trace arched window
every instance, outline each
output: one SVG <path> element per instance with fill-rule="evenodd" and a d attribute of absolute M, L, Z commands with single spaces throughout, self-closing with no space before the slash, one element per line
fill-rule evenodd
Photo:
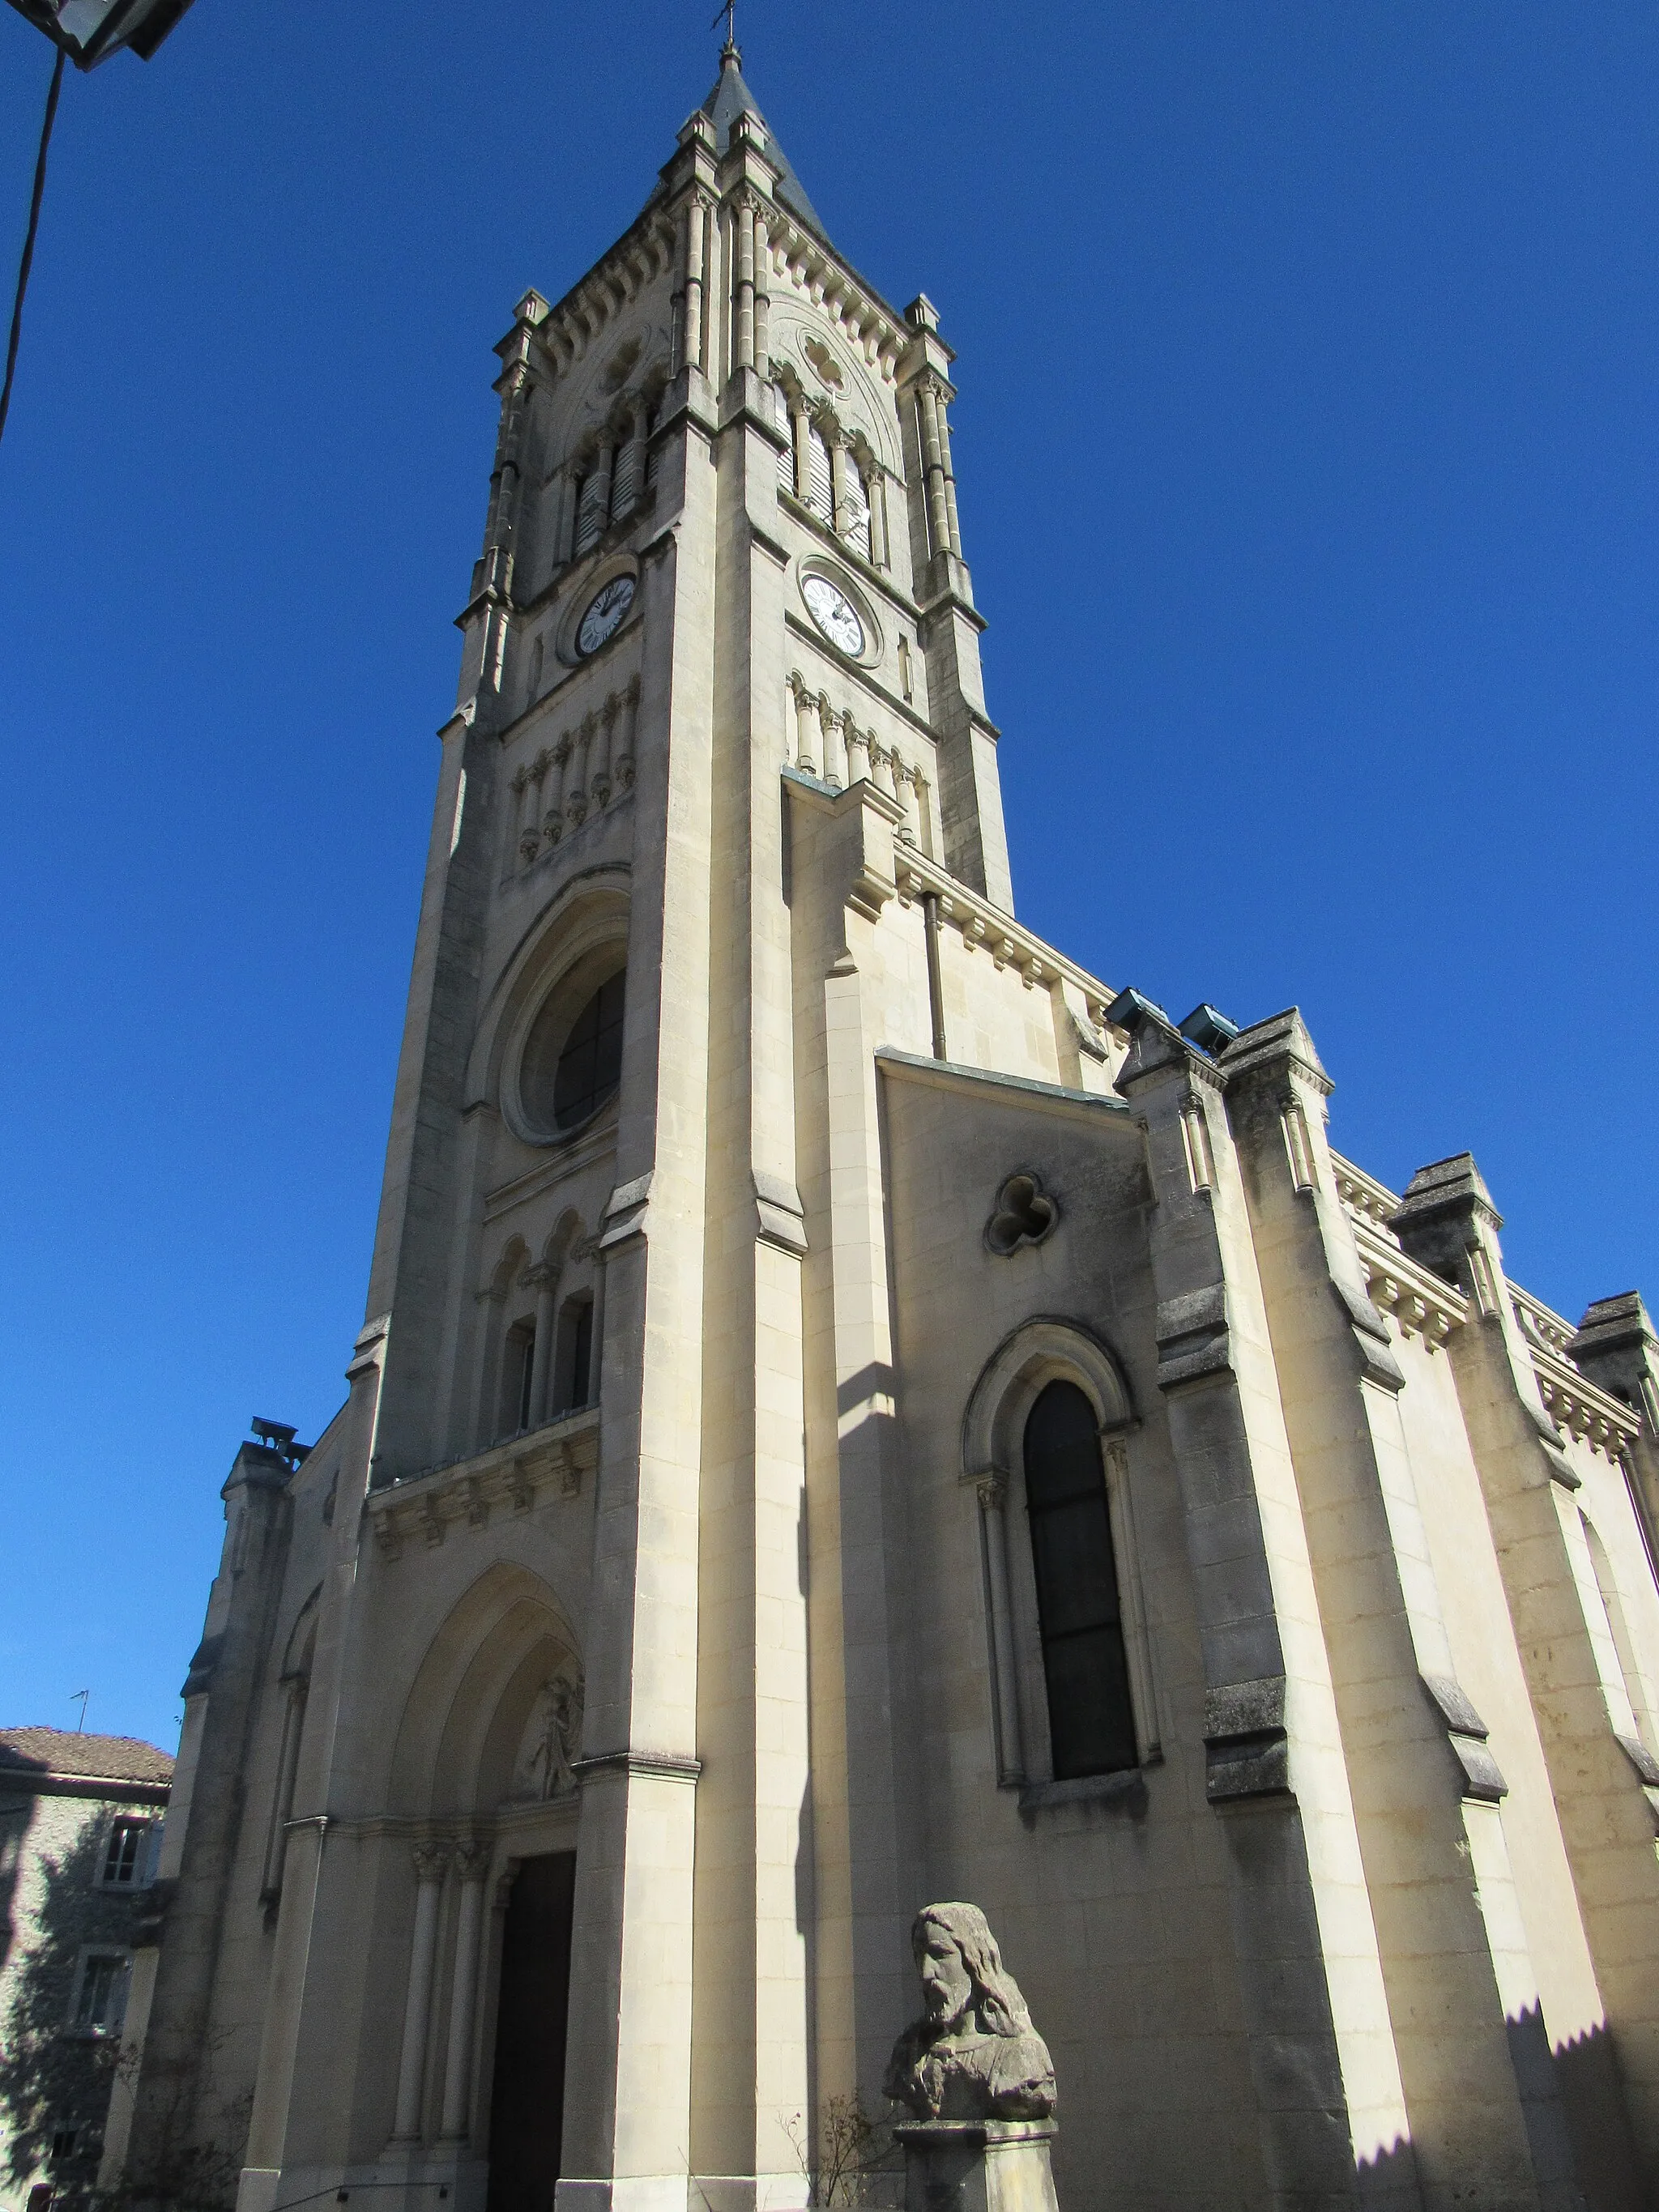
<path fill-rule="evenodd" d="M 1058 1379 L 1044 1387 L 1027 1417 L 1024 1443 L 1024 1476 L 1054 1778 L 1065 1780 L 1133 1767 L 1138 1757 L 1117 1574 L 1097 1418 L 1089 1400 L 1075 1383 Z"/>
<path fill-rule="evenodd" d="M 533 1315 L 514 1322 L 507 1333 L 503 1351 L 498 1434 L 507 1436 L 519 1433 L 530 1426 L 532 1388 L 534 1371 L 535 1325 Z"/>
<path fill-rule="evenodd" d="M 554 1117 L 560 1128 L 574 1127 L 592 1116 L 616 1091 L 620 1078 L 625 977 L 619 973 L 600 986 L 578 1015 L 561 1050 L 555 1073 L 553 1095 Z"/>
<path fill-rule="evenodd" d="M 592 991 L 571 1019 L 568 997 L 556 990 L 532 1025 L 522 1054 L 519 1085 L 522 1108 L 532 1125 L 554 1135 L 572 1133 L 590 1120 L 614 1095 L 620 1079 L 626 973 L 620 969 Z"/>
<path fill-rule="evenodd" d="M 557 1414 L 584 1407 L 592 1401 L 590 1382 L 592 1351 L 593 1299 L 588 1293 L 568 1299 L 560 1317 L 556 1350 L 555 1411 Z"/>

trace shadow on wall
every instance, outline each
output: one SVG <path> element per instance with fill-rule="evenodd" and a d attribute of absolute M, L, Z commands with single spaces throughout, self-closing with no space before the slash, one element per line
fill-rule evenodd
<path fill-rule="evenodd" d="M 46 1772 L 45 1762 L 11 1753 L 0 1774 L 0 1972 L 3 1972 L 15 1939 L 14 1912 L 16 1887 L 23 1857 L 23 1850 L 39 1800 L 27 1788 L 27 1777 Z M 22 1792 L 12 1802 L 13 1790 Z"/>
<path fill-rule="evenodd" d="M 1370 2158 L 1360 2160 L 1356 2167 L 1353 2202 L 1370 2212 L 1419 2212 L 1423 2200 L 1420 2178 L 1415 2150 L 1410 2142 L 1399 2142 Z"/>
<path fill-rule="evenodd" d="M 125 1949 L 131 1935 L 131 1899 L 113 1897 L 96 1886 L 105 1841 L 102 1820 L 94 1814 L 69 1849 L 40 1860 L 40 1899 L 38 1923 L 28 1931 L 12 1929 L 11 1942 L 23 1938 L 30 1946 L 16 1961 L 3 2041 L 0 2039 L 0 2121 L 8 2134 L 3 2178 L 15 2187 L 42 2173 L 51 2176 L 55 2212 L 92 2207 L 112 2087 L 136 2060 L 115 2036 L 73 2032 L 70 2017 L 82 1952 L 89 1945 Z M 154 2148 L 143 2170 L 95 2197 L 100 2208 L 164 2203 L 173 2212 L 222 2212 L 234 2201 L 246 2115 L 227 2129 L 239 2148 L 234 2154 L 194 2142 L 164 2110 L 150 2131 Z M 174 2120 L 185 2112 L 186 2082 L 179 2081 Z M 146 2083 L 152 2106 L 159 2088 Z"/>
<path fill-rule="evenodd" d="M 1577 2178 L 1592 2212 L 1650 2212 L 1654 2200 L 1644 2179 L 1628 2115 L 1622 2078 L 1612 2034 L 1605 2026 L 1599 2026 L 1556 2048 L 1553 2059 L 1577 2166 Z M 1544 2029 L 1537 2014 L 1509 2023 L 1512 2043 L 1517 2033 L 1541 2040 Z"/>
<path fill-rule="evenodd" d="M 101 1841 L 100 1823 L 88 1819 L 77 1839 L 60 1857 L 43 1856 L 39 1863 L 42 1891 L 39 1922 L 31 1930 L 11 1929 L 9 1941 L 30 1945 L 15 1962 L 6 2030 L 0 2049 L 0 2121 L 7 2131 L 5 2178 L 15 2186 L 49 2172 L 58 2204 L 70 2208 L 90 2202 L 116 2060 L 116 2044 L 70 2033 L 70 2017 L 82 1947 L 105 1936 L 95 1886 Z M 15 1887 L 15 1859 L 9 1881 Z"/>

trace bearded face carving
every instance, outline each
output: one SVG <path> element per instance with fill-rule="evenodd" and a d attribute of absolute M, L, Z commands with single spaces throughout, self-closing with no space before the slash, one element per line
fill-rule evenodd
<path fill-rule="evenodd" d="M 1050 2053 L 1034 2028 L 1020 1990 L 1004 1965 L 982 1911 L 970 1904 L 932 1905 L 917 1915 L 911 1942 L 924 1996 L 923 2015 L 898 2039 L 884 2082 L 884 2094 L 921 2120 L 1035 2120 L 1050 2118 L 1055 2111 L 1055 2087 Z"/>

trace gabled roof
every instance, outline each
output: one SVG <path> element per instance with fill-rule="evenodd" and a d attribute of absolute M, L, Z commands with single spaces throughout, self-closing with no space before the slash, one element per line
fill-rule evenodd
<path fill-rule="evenodd" d="M 717 157 L 727 150 L 732 125 L 741 112 L 752 116 L 764 135 L 767 156 L 780 170 L 774 196 L 800 220 L 805 222 L 826 245 L 830 243 L 815 210 L 742 76 L 738 48 L 729 44 L 723 49 L 720 79 L 702 106 L 714 127 Z"/>
<path fill-rule="evenodd" d="M 173 1774 L 173 1760 L 167 1753 L 141 1740 L 62 1730 L 45 1725 L 0 1728 L 0 1776 L 55 1776 L 88 1779 L 167 1784 Z"/>

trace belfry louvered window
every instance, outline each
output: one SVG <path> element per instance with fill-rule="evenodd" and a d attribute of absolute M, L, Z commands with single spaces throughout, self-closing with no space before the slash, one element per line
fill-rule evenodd
<path fill-rule="evenodd" d="M 611 514 L 617 518 L 624 517 L 632 508 L 640 490 L 642 459 L 642 445 L 630 438 L 617 449 L 611 497 Z"/>
<path fill-rule="evenodd" d="M 787 395 L 782 385 L 773 383 L 770 386 L 774 421 L 787 441 L 777 458 L 781 488 L 793 493 L 795 488 L 795 473 L 793 426 Z"/>
<path fill-rule="evenodd" d="M 1068 1779 L 1133 1767 L 1139 1761 L 1115 1559 L 1097 1423 L 1088 1397 L 1073 1382 L 1056 1380 L 1042 1389 L 1026 1421 L 1024 1442 L 1024 1476 L 1054 1779 Z"/>
<path fill-rule="evenodd" d="M 845 492 L 842 514 L 838 519 L 839 535 L 866 560 L 872 557 L 870 504 L 862 475 L 849 453 L 845 475 Z"/>
<path fill-rule="evenodd" d="M 806 504 L 826 522 L 833 520 L 833 474 L 830 447 L 815 424 L 808 430 Z"/>
<path fill-rule="evenodd" d="M 608 519 L 608 474 L 595 465 L 581 481 L 579 495 L 574 550 L 578 556 L 591 549 L 603 535 Z"/>

